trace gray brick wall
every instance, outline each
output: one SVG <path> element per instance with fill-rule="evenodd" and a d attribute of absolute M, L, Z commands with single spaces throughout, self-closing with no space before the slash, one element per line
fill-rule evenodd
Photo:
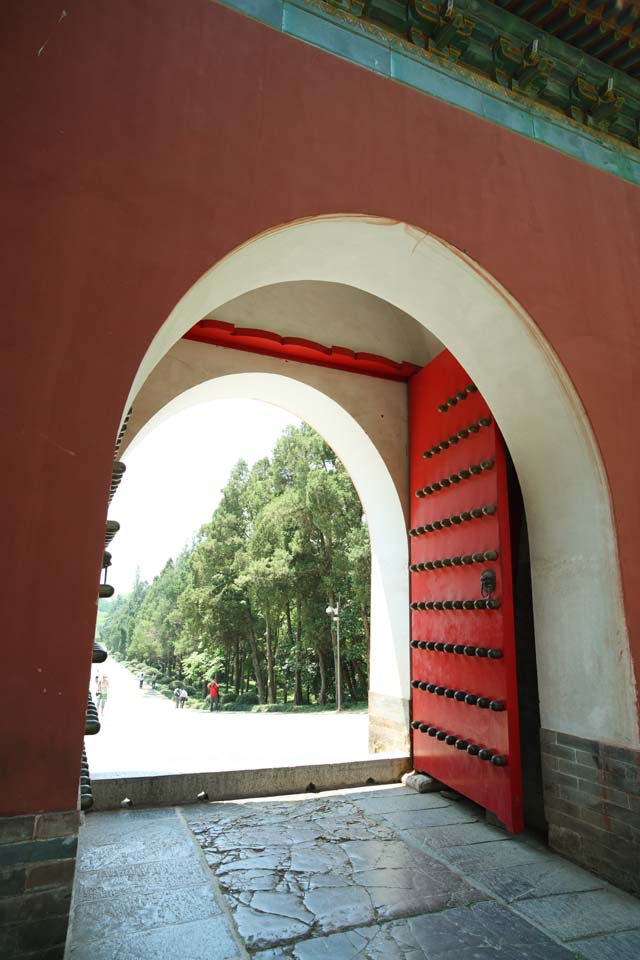
<path fill-rule="evenodd" d="M 0 819 L 0 957 L 4 960 L 63 960 L 75 866 L 79 817 L 77 810 Z"/>
<path fill-rule="evenodd" d="M 545 809 L 549 827 L 549 843 L 555 850 L 613 883 L 636 894 L 640 894 L 640 752 L 545 729 L 541 733 Z"/>

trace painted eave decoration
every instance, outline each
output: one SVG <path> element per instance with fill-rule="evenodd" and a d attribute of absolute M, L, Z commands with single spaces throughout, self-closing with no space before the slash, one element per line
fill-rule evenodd
<path fill-rule="evenodd" d="M 368 25 L 369 31 L 381 30 L 393 46 L 422 52 L 424 56 L 472 70 L 482 82 L 488 80 L 523 98 L 540 102 L 590 129 L 635 146 L 640 146 L 640 3 L 636 0 L 494 0 L 332 0 L 304 0 L 305 5 L 333 16 L 345 23 Z"/>

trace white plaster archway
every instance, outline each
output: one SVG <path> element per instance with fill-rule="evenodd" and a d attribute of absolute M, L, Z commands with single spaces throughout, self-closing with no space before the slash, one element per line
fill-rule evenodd
<path fill-rule="evenodd" d="M 322 280 L 358 287 L 386 300 L 412 316 L 443 342 L 470 374 L 488 402 L 505 437 L 519 475 L 529 527 L 542 727 L 636 747 L 639 742 L 633 675 L 623 609 L 614 524 L 605 473 L 587 418 L 568 376 L 531 319 L 509 294 L 473 261 L 439 239 L 406 224 L 361 216 L 337 215 L 287 224 L 250 240 L 213 267 L 184 296 L 163 325 L 146 354 L 131 391 L 129 403 L 153 367 L 184 332 L 218 306 L 254 288 L 285 281 Z"/>
<path fill-rule="evenodd" d="M 360 424 L 339 404 L 321 391 L 290 377 L 261 372 L 248 372 L 217 377 L 186 390 L 152 416 L 131 442 L 130 451 L 161 422 L 181 411 L 197 404 L 217 399 L 254 399 L 268 402 L 287 410 L 313 427 L 329 444 L 347 469 L 359 495 L 368 521 L 371 546 L 371 589 L 370 690 L 379 693 L 374 710 L 391 713 L 384 719 L 397 730 L 391 741 L 399 749 L 408 749 L 409 653 L 409 589 L 407 573 L 408 549 L 403 509 L 392 477 L 379 451 Z M 370 746 L 375 749 L 379 741 L 376 726 L 377 713 L 372 719 L 370 710 Z"/>

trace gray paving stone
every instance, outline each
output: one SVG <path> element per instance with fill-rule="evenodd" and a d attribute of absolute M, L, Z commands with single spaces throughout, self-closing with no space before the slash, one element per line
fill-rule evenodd
<path fill-rule="evenodd" d="M 174 808 L 160 808 L 156 810 L 131 810 L 96 812 L 87 814 L 85 822 L 81 829 L 82 834 L 91 840 L 92 845 L 99 845 L 116 842 L 126 836 L 148 830 L 156 830 L 165 828 L 172 829 L 181 825 Z"/>
<path fill-rule="evenodd" d="M 438 851 L 444 858 L 460 867 L 471 875 L 488 867 L 502 868 L 515 865 L 537 862 L 548 862 L 559 859 L 546 851 L 511 840 L 475 843 L 464 846 L 455 846 L 443 848 Z"/>
<path fill-rule="evenodd" d="M 76 882 L 76 896 L 81 900 L 89 900 L 121 895 L 131 890 L 163 888 L 175 888 L 202 882 L 202 869 L 192 850 L 191 855 L 182 859 L 172 860 L 170 868 L 165 861 L 131 864 L 113 869 L 91 870 L 78 870 Z"/>
<path fill-rule="evenodd" d="M 405 811 L 383 814 L 385 822 L 392 825 L 397 829 L 406 830 L 421 836 L 425 829 L 433 827 L 478 822 L 478 817 L 460 804 L 452 804 L 448 802 L 446 806 L 441 806 L 434 809 Z M 425 839 L 429 838 L 425 834 Z"/>
<path fill-rule="evenodd" d="M 357 800 L 363 797 L 371 798 L 386 797 L 402 797 L 415 796 L 415 791 L 402 785 L 393 785 L 384 787 L 373 787 L 366 789 L 350 791 L 347 795 L 349 801 Z"/>
<path fill-rule="evenodd" d="M 347 931 L 324 937 L 320 937 L 298 943 L 295 947 L 293 953 L 294 960 L 353 960 L 357 957 L 363 960 L 370 957 L 367 949 L 371 942 L 378 934 L 378 928 L 373 928 Z M 385 956 L 390 960 L 395 960 L 400 955 L 387 952 Z"/>
<path fill-rule="evenodd" d="M 561 960 L 571 960 L 574 954 L 551 940 L 541 932 L 513 915 L 510 910 L 495 903 L 481 903 L 471 908 L 457 908 L 426 916 L 420 916 L 298 942 L 293 949 L 294 960 L 360 960 L 444 960 L 454 957 L 458 960 Z"/>
<path fill-rule="evenodd" d="M 73 934 L 75 944 L 99 941 L 121 939 L 136 932 L 211 917 L 217 917 L 221 912 L 214 900 L 211 888 L 206 882 L 197 885 L 169 890 L 159 890 L 129 893 L 119 897 L 112 897 L 98 901 L 81 902 L 78 906 L 74 917 Z"/>
<path fill-rule="evenodd" d="M 420 794 L 413 791 L 407 795 L 400 795 L 354 798 L 354 803 L 366 813 L 377 814 L 403 812 L 403 811 L 430 809 L 449 806 L 449 801 L 441 797 L 439 793 L 430 793 Z"/>
<path fill-rule="evenodd" d="M 77 869 L 91 871 L 112 868 L 122 868 L 132 864 L 173 861 L 194 855 L 191 839 L 181 830 L 174 829 L 152 834 L 139 833 L 129 836 L 121 837 L 118 841 L 97 845 L 89 843 L 80 845 L 77 862 Z"/>
<path fill-rule="evenodd" d="M 640 930 L 626 932 L 585 940 L 573 940 L 570 947 L 578 952 L 586 960 L 637 960 L 640 956 Z"/>
<path fill-rule="evenodd" d="M 436 826 L 425 833 L 424 839 L 425 843 L 439 848 L 478 844 L 492 842 L 508 842 L 509 835 L 498 829 L 481 822 L 466 822 L 464 823 L 441 826 Z"/>
<path fill-rule="evenodd" d="M 640 930 L 640 901 L 630 895 L 614 889 L 575 893 L 514 903 L 514 909 L 525 917 L 542 926 L 553 935 L 564 941 L 602 934 L 634 929 Z"/>
<path fill-rule="evenodd" d="M 488 899 L 486 895 L 467 884 L 464 879 L 441 864 L 432 861 L 425 870 L 424 864 L 401 869 L 381 869 L 357 874 L 357 881 L 368 890 L 378 919 L 383 920 L 446 909 Z"/>
<path fill-rule="evenodd" d="M 606 882 L 568 862 L 557 859 L 546 858 L 543 862 L 531 862 L 514 866 L 488 867 L 485 863 L 468 873 L 497 895 L 510 902 L 532 898 L 550 896 L 565 893 L 601 889 L 606 886 Z"/>
<path fill-rule="evenodd" d="M 225 923 L 220 918 L 195 921 L 148 930 L 125 938 L 109 938 L 99 942 L 72 942 L 68 960 L 135 960 L 200 960 L 215 955 L 216 960 L 242 960 L 246 955 L 229 933 Z"/>

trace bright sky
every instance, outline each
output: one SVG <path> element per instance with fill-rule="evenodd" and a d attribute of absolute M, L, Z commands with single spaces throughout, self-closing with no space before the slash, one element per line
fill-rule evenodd
<path fill-rule="evenodd" d="M 202 524 L 210 519 L 234 465 L 243 457 L 250 465 L 270 453 L 278 437 L 288 425 L 300 425 L 300 420 L 280 408 L 254 400 L 213 400 L 178 412 L 143 438 L 122 456 L 127 468 L 110 508 L 109 518 L 117 520 L 122 526 L 109 548 L 113 558 L 107 579 L 117 592 L 127 592 L 133 584 L 138 566 L 143 580 L 151 581 L 162 568 L 169 557 L 175 558 Z"/>

